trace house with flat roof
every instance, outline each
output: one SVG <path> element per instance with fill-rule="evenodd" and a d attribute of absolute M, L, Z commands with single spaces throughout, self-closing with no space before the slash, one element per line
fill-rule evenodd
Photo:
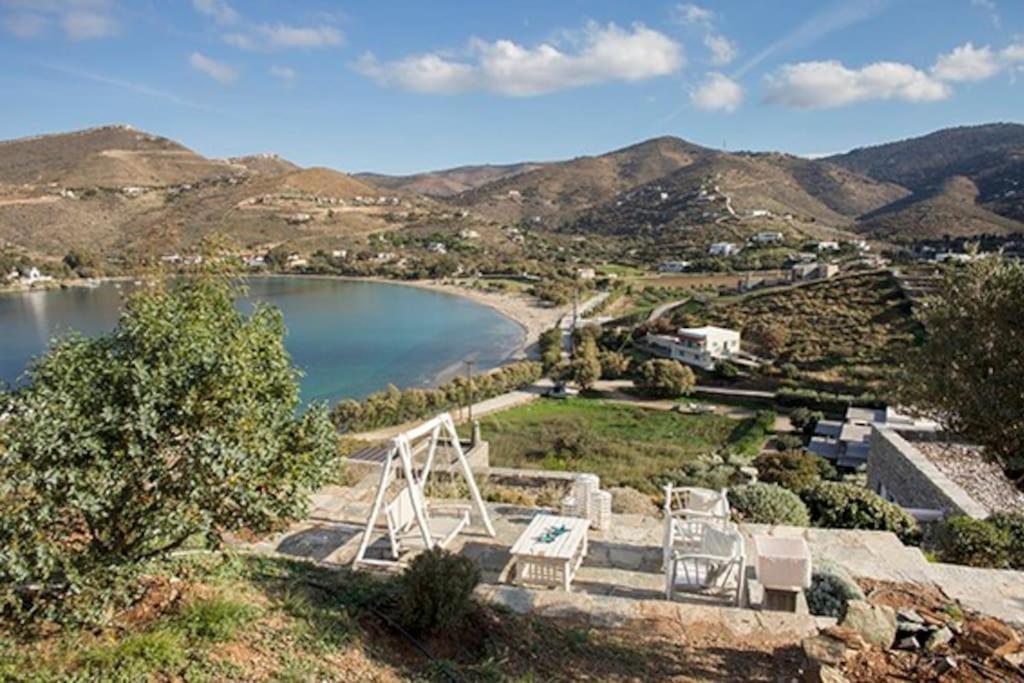
<path fill-rule="evenodd" d="M 645 343 L 652 352 L 706 370 L 714 370 L 717 361 L 731 358 L 740 352 L 740 332 L 733 330 L 712 326 L 704 326 L 693 328 L 680 328 L 675 335 L 664 335 L 648 334 L 645 338 Z"/>
<path fill-rule="evenodd" d="M 711 244 L 708 251 L 708 256 L 720 256 L 727 257 L 735 254 L 739 252 L 737 245 L 731 242 L 720 242 Z"/>
<path fill-rule="evenodd" d="M 846 469 L 861 469 L 867 464 L 869 456 L 869 444 L 873 427 L 884 427 L 892 429 L 911 429 L 921 431 L 935 431 L 939 427 L 934 421 L 923 418 L 917 418 L 901 413 L 891 406 L 883 408 L 865 408 L 852 406 L 847 409 L 844 420 L 819 420 L 816 425 L 815 433 L 805 450 L 831 461 L 838 467 Z"/>

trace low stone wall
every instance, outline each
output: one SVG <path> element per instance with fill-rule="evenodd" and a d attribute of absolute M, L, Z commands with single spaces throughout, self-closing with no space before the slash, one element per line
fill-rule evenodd
<path fill-rule="evenodd" d="M 818 632 L 819 627 L 834 624 L 836 620 L 809 615 L 654 600 L 639 600 L 621 597 L 548 590 L 543 591 L 503 585 L 483 584 L 476 589 L 477 598 L 519 613 L 567 620 L 598 628 L 642 628 L 651 622 L 667 622 L 678 626 L 682 635 L 689 629 L 718 632 L 729 637 L 751 639 L 759 641 L 794 642 Z"/>
<path fill-rule="evenodd" d="M 913 444 L 893 429 L 873 427 L 870 439 L 868 462 L 868 487 L 906 508 L 942 510 L 946 515 L 966 515 L 980 519 L 988 516 L 988 510 L 969 496 L 966 491 L 943 473 Z"/>

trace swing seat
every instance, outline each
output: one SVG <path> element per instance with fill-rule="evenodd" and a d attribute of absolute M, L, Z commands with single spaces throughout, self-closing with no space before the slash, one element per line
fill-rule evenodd
<path fill-rule="evenodd" d="M 386 508 L 385 515 L 392 556 L 395 560 L 399 559 L 403 552 L 413 550 L 425 550 L 423 536 L 416 521 L 415 505 L 425 512 L 429 534 L 433 546 L 444 548 L 470 523 L 470 508 L 466 506 L 429 504 L 424 498 L 422 492 L 417 486 L 405 486 Z"/>

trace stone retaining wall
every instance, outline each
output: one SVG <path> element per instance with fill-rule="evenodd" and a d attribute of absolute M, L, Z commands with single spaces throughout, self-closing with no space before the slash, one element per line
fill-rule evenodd
<path fill-rule="evenodd" d="M 968 495 L 966 491 L 943 473 L 914 445 L 894 429 L 872 427 L 868 460 L 868 488 L 906 508 L 942 510 L 947 515 L 966 515 L 980 519 L 988 516 L 988 510 Z"/>

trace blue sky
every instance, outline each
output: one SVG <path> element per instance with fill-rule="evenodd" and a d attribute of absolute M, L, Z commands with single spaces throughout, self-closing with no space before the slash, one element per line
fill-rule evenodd
<path fill-rule="evenodd" d="M 916 135 L 951 125 L 1024 120 L 1024 2 L 1017 0 L 725 0 L 694 3 L 596 0 L 490 2 L 269 0 L 0 0 L 0 139 L 124 122 L 177 140 L 210 157 L 274 151 L 303 165 L 323 165 L 350 171 L 410 172 L 473 163 L 555 159 L 602 152 L 658 135 L 675 135 L 707 146 L 820 154 Z"/>

